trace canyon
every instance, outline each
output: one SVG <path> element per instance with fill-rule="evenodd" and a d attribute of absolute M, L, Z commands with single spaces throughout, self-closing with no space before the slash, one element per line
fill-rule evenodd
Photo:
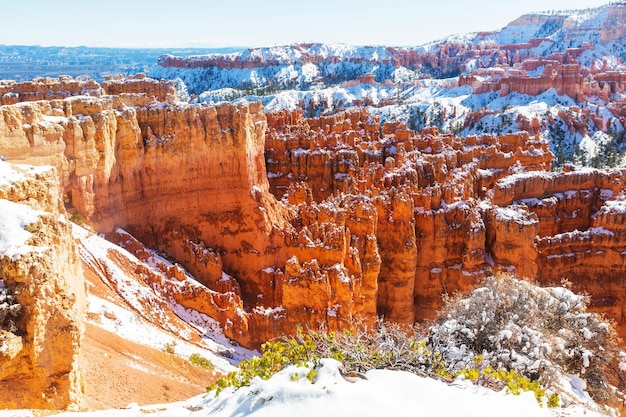
<path fill-rule="evenodd" d="M 197 96 L 204 91 L 224 88 L 269 87 L 307 89 L 312 86 L 329 86 L 365 77 L 374 82 L 401 85 L 405 88 L 430 78 L 438 79 L 469 75 L 476 70 L 476 76 L 482 76 L 480 70 L 511 71 L 510 91 L 525 88 L 519 85 L 525 83 L 546 85 L 548 80 L 534 80 L 541 74 L 522 74 L 523 71 L 533 72 L 547 65 L 553 67 L 544 69 L 546 79 L 553 76 L 552 69 L 559 71 L 563 65 L 582 65 L 592 73 L 612 71 L 620 67 L 625 52 L 622 35 L 624 31 L 623 18 L 626 13 L 626 5 L 620 1 L 593 9 L 525 14 L 499 30 L 456 35 L 420 46 L 404 47 L 378 46 L 354 46 L 338 44 L 307 43 L 246 49 L 239 52 L 187 56 L 163 55 L 158 59 L 156 67 L 149 72 L 152 77 L 169 79 L 182 78 L 191 93 Z M 560 88 L 569 88 L 565 79 Z M 486 88 L 500 90 L 499 86 L 492 85 Z M 570 68 L 569 75 L 574 76 L 574 68 Z M 492 82 L 498 83 L 494 76 Z"/>
<path fill-rule="evenodd" d="M 183 81 L 187 87 L 191 101 L 214 103 L 244 98 L 250 101 L 260 100 L 268 112 L 302 109 L 308 118 L 330 115 L 352 107 L 364 107 L 385 122 L 400 122 L 417 131 L 434 125 L 443 133 L 453 132 L 458 136 L 525 131 L 548 139 L 555 158 L 552 165 L 558 169 L 569 163 L 598 167 L 615 166 L 626 150 L 622 137 L 618 137 L 624 126 L 624 102 L 626 45 L 622 36 L 626 5 L 622 2 L 613 2 L 594 9 L 541 12 L 524 15 L 498 30 L 454 35 L 419 46 L 399 47 L 307 43 L 246 49 L 240 52 L 187 56 L 163 55 L 149 73 L 152 77 Z"/>
<path fill-rule="evenodd" d="M 469 291 L 488 275 L 503 271 L 544 283 L 558 283 L 565 277 L 576 290 L 589 293 L 592 307 L 615 320 L 621 335 L 626 334 L 622 279 L 626 255 L 623 169 L 568 168 L 552 173 L 548 140 L 526 132 L 458 137 L 431 127 L 415 132 L 400 122 L 385 122 L 361 107 L 318 118 L 306 118 L 302 110 L 266 113 L 261 102 L 208 104 L 179 102 L 173 83 L 140 76 L 107 80 L 100 85 L 91 80 L 62 78 L 12 84 L 16 94 L 3 93 L 13 103 L 0 106 L 0 153 L 3 159 L 3 204 L 23 206 L 26 213 L 10 217 L 18 229 L 28 233 L 17 252 L 2 248 L 3 290 L 17 306 L 2 322 L 3 349 L 0 358 L 0 383 L 9 384 L 16 375 L 33 374 L 33 381 L 18 385 L 30 390 L 2 403 L 3 407 L 63 408 L 80 405 L 82 391 L 78 366 L 85 310 L 85 276 L 93 275 L 124 296 L 124 282 L 137 282 L 162 298 L 134 297 L 132 307 L 153 324 L 178 329 L 181 314 L 155 315 L 159 303 L 216 319 L 227 337 L 253 349 L 269 339 L 292 333 L 300 326 L 336 330 L 349 329 L 360 320 L 370 324 L 378 317 L 408 325 L 434 316 L 444 294 Z M 104 260 L 86 252 L 84 243 L 99 233 L 110 241 Z M 69 219 L 84 226 L 88 231 L 72 234 Z M 32 371 L 41 368 L 55 372 L 44 376 Z M 121 252 L 134 254 L 133 261 L 125 260 Z M 113 262 L 123 271 L 121 280 Z"/>

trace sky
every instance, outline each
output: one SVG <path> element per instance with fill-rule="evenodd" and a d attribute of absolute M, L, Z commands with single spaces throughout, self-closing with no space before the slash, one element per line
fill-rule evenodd
<path fill-rule="evenodd" d="M 22 0 L 0 2 L 0 44 L 11 45 L 145 47 L 185 47 L 266 46 L 305 42 L 342 43 L 357 45 L 416 46 L 453 34 L 499 29 L 522 14 L 537 11 L 589 8 L 607 4 L 609 0 L 532 0 L 516 1 L 474 0 L 328 0 L 305 1 L 297 0 L 106 0 Z"/>

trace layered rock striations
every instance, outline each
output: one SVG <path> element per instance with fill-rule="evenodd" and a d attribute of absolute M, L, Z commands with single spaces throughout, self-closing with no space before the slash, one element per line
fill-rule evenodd
<path fill-rule="evenodd" d="M 528 271 L 527 275 L 546 283 L 557 283 L 562 279 L 570 280 L 575 290 L 590 294 L 592 307 L 615 320 L 620 332 L 624 334 L 626 327 L 623 310 L 624 300 L 624 285 L 621 279 L 626 263 L 624 224 L 624 170 L 592 170 L 588 169 L 559 173 L 547 173 L 510 176 L 496 183 L 494 202 L 501 205 L 497 210 L 515 211 L 515 215 L 510 215 L 503 234 L 515 235 L 515 230 L 527 239 L 519 239 L 517 244 L 491 248 L 495 260 L 513 271 Z"/>
<path fill-rule="evenodd" d="M 17 82 L 10 80 L 0 80 L 0 104 L 4 105 L 30 101 L 61 99 L 72 96 L 86 95 L 98 97 L 104 93 L 102 87 L 94 80 L 78 78 L 74 79 L 68 76 L 56 78 L 37 78 L 31 81 L 21 82 Z"/>
<path fill-rule="evenodd" d="M 284 238 L 279 230 L 287 224 L 285 211 L 269 193 L 264 167 L 263 144 L 265 117 L 259 105 L 187 106 L 149 101 L 145 108 L 128 104 L 145 104 L 145 98 L 127 93 L 123 96 L 105 96 L 99 99 L 84 97 L 3 107 L 2 139 L 5 158 L 15 161 L 53 165 L 59 170 L 65 202 L 70 211 L 86 218 L 99 232 L 111 232 L 119 225 L 124 225 L 152 247 L 166 252 L 171 247 L 201 280 L 216 281 L 203 266 L 203 251 L 195 248 L 212 248 L 219 254 L 222 267 L 240 279 L 242 296 L 251 304 L 260 292 L 261 269 L 275 265 L 276 249 L 284 245 Z"/>
<path fill-rule="evenodd" d="M 460 80 L 464 84 L 471 84 L 478 91 L 520 92 L 526 94 L 537 94 L 552 87 L 573 97 L 594 91 L 602 96 L 616 85 L 599 80 L 582 80 L 603 62 L 601 72 L 620 67 L 624 52 L 623 34 L 626 29 L 623 22 L 626 6 L 620 2 L 591 10 L 528 14 L 520 17 L 499 30 L 461 36 L 457 35 L 418 47 L 355 47 L 346 45 L 310 43 L 247 49 L 237 53 L 200 55 L 188 57 L 166 55 L 159 57 L 158 66 L 149 73 L 155 78 L 182 79 L 193 94 L 225 88 L 244 89 L 255 87 L 274 89 L 296 88 L 307 89 L 313 86 L 338 84 L 344 82 L 387 82 L 401 86 L 414 85 L 422 78 L 444 78 L 472 74 Z M 496 69 L 494 76 L 484 80 L 483 69 Z M 582 73 L 579 66 L 589 71 Z"/>
<path fill-rule="evenodd" d="M 213 313 L 223 298 L 232 300 L 231 310 L 242 317 L 226 334 L 247 345 L 254 345 L 282 333 L 307 320 L 316 327 L 329 321 L 336 322 L 335 326 L 350 326 L 352 315 L 359 311 L 375 314 L 371 294 L 375 293 L 377 269 L 369 264 L 372 257 L 376 260 L 376 250 L 363 231 L 351 234 L 345 225 L 356 215 L 352 206 L 327 218 L 314 218 L 314 225 L 291 219 L 298 209 L 285 207 L 269 193 L 264 154 L 265 115 L 260 104 L 225 105 L 220 106 L 173 104 L 148 98 L 143 94 L 124 93 L 118 96 L 106 95 L 100 98 L 74 97 L 61 101 L 42 101 L 2 107 L 2 152 L 8 160 L 56 166 L 60 174 L 66 208 L 78 218 L 86 218 L 97 231 L 107 233 L 122 225 L 149 246 L 165 253 L 186 266 L 208 289 L 228 296 L 215 296 L 204 312 Z M 306 307 L 315 297 L 303 299 L 297 295 L 300 288 L 311 286 L 313 295 L 325 288 L 326 294 L 319 294 L 319 308 Z M 374 253 L 358 253 L 356 244 Z M 223 281 L 223 273 L 235 278 L 228 282 Z M 273 319 L 285 310 L 283 320 Z"/>
<path fill-rule="evenodd" d="M 300 111 L 269 114 L 266 153 L 268 174 L 272 191 L 279 195 L 290 181 L 303 181 L 312 189 L 311 198 L 320 202 L 338 195 L 363 195 L 376 206 L 377 227 L 372 236 L 376 241 L 382 259 L 378 278 L 377 313 L 395 321 L 411 323 L 416 319 L 432 316 L 443 293 L 470 288 L 488 271 L 485 243 L 487 230 L 477 202 L 487 197 L 496 180 L 523 166 L 529 170 L 544 170 L 549 168 L 551 158 L 546 142 L 525 134 L 457 138 L 451 135 L 440 135 L 436 129 L 427 129 L 420 135 L 397 123 L 380 126 L 380 122 L 363 110 L 356 110 L 318 119 L 305 119 Z"/>
<path fill-rule="evenodd" d="M 66 409 L 79 407 L 84 393 L 77 361 L 84 327 L 85 291 L 84 281 L 75 243 L 71 235 L 71 224 L 60 216 L 62 208 L 57 177 L 52 167 L 14 166 L 0 162 L 3 180 L 0 184 L 0 300 L 0 385 L 2 389 L 0 408 Z"/>
<path fill-rule="evenodd" d="M 399 124 L 387 124 L 376 130 L 378 120 L 356 110 L 327 118 L 305 119 L 299 111 L 268 114 L 267 157 L 271 190 L 280 195 L 288 181 L 303 181 L 313 189 L 312 198 L 323 200 L 329 195 L 365 195 L 376 204 L 378 218 L 375 236 L 382 262 L 378 279 L 377 313 L 395 321 L 405 322 L 432 316 L 440 303 L 441 294 L 468 290 L 486 274 L 503 270 L 551 284 L 568 278 L 577 289 L 591 294 L 593 307 L 616 319 L 622 332 L 624 328 L 621 275 L 624 271 L 623 212 L 623 172 L 619 170 L 568 170 L 558 173 L 549 171 L 551 157 L 546 142 L 523 133 L 510 135 L 457 138 L 427 129 L 420 135 Z"/>
<path fill-rule="evenodd" d="M 626 91 L 626 75 L 622 72 L 607 70 L 602 71 L 585 68 L 581 64 L 573 62 L 572 51 L 545 59 L 529 59 L 517 64 L 497 66 L 483 69 L 478 69 L 459 77 L 459 86 L 471 86 L 473 94 L 483 94 L 491 91 L 499 93 L 501 97 L 513 93 L 517 93 L 536 96 L 554 88 L 558 95 L 567 95 L 579 102 L 585 102 L 589 97 L 596 96 L 604 101 L 608 101 L 613 95 L 622 94 Z"/>
<path fill-rule="evenodd" d="M 178 103 L 171 96 L 154 94 L 155 82 L 141 78 L 141 83 L 116 87 L 119 94 L 24 103 L 0 107 L 0 152 L 11 161 L 56 166 L 66 210 L 123 245 L 134 247 L 140 259 L 143 245 L 155 249 L 184 266 L 196 278 L 195 284 L 170 267 L 166 272 L 179 282 L 165 285 L 146 270 L 137 272 L 149 285 L 173 296 L 179 304 L 222 320 L 227 335 L 248 347 L 293 330 L 299 325 L 334 329 L 349 328 L 358 319 L 369 321 L 379 315 L 402 324 L 433 316 L 443 294 L 471 289 L 484 276 L 500 269 L 548 281 L 578 274 L 575 284 L 586 290 L 585 274 L 616 281 L 622 270 L 620 240 L 616 237 L 623 221 L 618 209 L 623 187 L 620 171 L 549 172 L 551 157 L 547 141 L 526 133 L 456 137 L 429 127 L 418 134 L 400 123 L 385 123 L 360 108 L 317 119 L 306 119 L 301 111 L 266 114 L 259 103 L 209 105 Z M 618 295 L 604 309 L 617 319 Z M 601 266 L 599 251 L 611 254 L 610 266 Z M 130 231 L 139 241 L 119 235 L 118 226 Z M 599 241 L 605 249 L 588 249 Z M 136 92 L 140 84 L 150 92 Z"/>
<path fill-rule="evenodd" d="M 124 77 L 120 76 L 107 78 L 102 84 L 102 88 L 107 95 L 139 94 L 160 102 L 166 102 L 173 103 L 177 101 L 177 95 L 176 90 L 173 84 L 164 80 L 157 80 L 144 76 L 146 75 L 141 73 L 134 76 Z"/>

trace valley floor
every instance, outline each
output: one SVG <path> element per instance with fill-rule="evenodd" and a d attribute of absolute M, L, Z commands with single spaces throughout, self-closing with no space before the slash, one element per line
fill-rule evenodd
<path fill-rule="evenodd" d="M 85 388 L 85 408 L 92 410 L 124 407 L 132 403 L 143 405 L 179 401 L 201 394 L 216 377 L 214 372 L 193 365 L 186 359 L 153 347 L 138 344 L 123 338 L 96 325 L 101 317 L 92 313 L 86 323 L 86 330 L 80 357 L 80 365 L 83 372 Z M 113 301 L 118 305 L 125 306 L 124 301 L 94 273 L 88 266 L 84 264 L 83 269 L 87 280 L 90 297 Z"/>
<path fill-rule="evenodd" d="M 132 403 L 143 405 L 148 404 L 174 402 L 189 398 L 204 392 L 204 387 L 214 379 L 213 371 L 208 371 L 192 365 L 188 360 L 154 349 L 131 342 L 88 323 L 86 329 L 86 335 L 81 353 L 80 362 L 85 381 L 85 408 L 92 410 L 124 407 Z"/>

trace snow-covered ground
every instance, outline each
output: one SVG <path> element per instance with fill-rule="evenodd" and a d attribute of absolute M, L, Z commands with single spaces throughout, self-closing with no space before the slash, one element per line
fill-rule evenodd
<path fill-rule="evenodd" d="M 621 72 L 625 70 L 626 44 L 624 36 L 608 36 L 606 28 L 620 28 L 623 3 L 596 8 L 578 10 L 542 12 L 523 15 L 498 31 L 456 35 L 418 47 L 396 48 L 316 44 L 296 44 L 253 49 L 231 54 L 190 57 L 189 61 L 214 60 L 229 62 L 234 65 L 208 65 L 204 68 L 157 67 L 150 76 L 183 80 L 198 102 L 212 102 L 241 99 L 262 101 L 268 112 L 301 108 L 308 118 L 354 106 L 365 106 L 384 121 L 403 121 L 416 131 L 432 124 L 444 132 L 452 132 L 461 136 L 489 133 L 507 133 L 529 128 L 550 141 L 557 165 L 573 162 L 579 165 L 589 165 L 598 154 L 602 156 L 610 150 L 621 154 L 594 161 L 595 165 L 623 166 L 625 146 L 621 141 L 615 145 L 607 132 L 620 132 L 624 129 L 601 99 L 591 96 L 587 102 L 578 102 L 551 89 L 535 96 L 512 93 L 501 97 L 499 91 L 475 95 L 469 86 L 458 87 L 459 78 L 439 79 L 490 67 L 495 78 L 504 77 L 513 67 L 510 61 L 493 58 L 501 55 L 500 45 L 527 44 L 521 51 L 522 59 L 544 58 L 551 59 L 571 48 L 580 48 L 574 59 L 585 67 Z M 527 70 L 525 76 L 538 77 L 545 69 L 544 65 Z M 374 76 L 377 82 L 358 84 L 364 75 Z M 615 94 L 610 100 L 620 100 L 626 98 Z M 507 48 L 505 52 L 513 56 L 516 50 Z M 470 50 L 481 51 L 480 55 L 465 53 Z M 488 79 L 489 75 L 477 73 L 476 77 Z M 446 67 L 447 58 L 454 63 Z M 442 52 L 446 60 L 437 55 Z"/>
<path fill-rule="evenodd" d="M 249 386 L 236 391 L 225 390 L 216 398 L 212 392 L 178 403 L 147 406 L 131 404 L 125 409 L 75 413 L 60 413 L 59 417 L 143 417 L 147 415 L 157 417 L 227 417 L 266 416 L 270 417 L 371 416 L 478 417 L 581 416 L 593 417 L 603 415 L 578 407 L 551 409 L 538 404 L 531 392 L 517 396 L 476 386 L 466 381 L 458 380 L 450 384 L 400 371 L 376 370 L 366 373 L 364 379 L 346 380 L 339 371 L 339 363 L 331 359 L 321 360 L 317 375 L 311 384 L 307 378 L 310 368 L 287 367 L 267 381 L 257 379 Z M 30 411 L 0 411 L 0 417 L 34 417 Z"/>
<path fill-rule="evenodd" d="M 127 275 L 114 260 L 110 253 L 116 253 L 132 264 L 137 265 L 142 262 L 129 252 L 93 233 L 77 225 L 73 225 L 73 234 L 79 243 L 79 250 L 84 263 L 96 262 L 98 266 L 94 270 L 104 268 L 108 275 L 102 279 L 110 285 L 114 285 L 117 293 L 123 299 L 122 303 L 104 299 L 90 293 L 88 297 L 88 319 L 93 324 L 133 342 L 161 350 L 168 346 L 172 348 L 174 354 L 186 358 L 195 353 L 207 358 L 213 363 L 218 371 L 225 372 L 233 370 L 233 364 L 253 355 L 253 351 L 232 344 L 224 335 L 217 321 L 197 311 L 188 309 L 175 302 L 172 297 L 168 297 L 142 282 Z M 171 266 L 173 264 L 153 252 L 151 259 L 158 259 L 159 263 Z M 189 332 L 194 332 L 203 336 L 199 342 L 192 342 Z M 153 266 L 143 263 L 155 271 L 164 280 L 169 279 Z M 189 275 L 187 285 L 199 285 Z M 177 315 L 180 321 L 175 320 Z"/>

